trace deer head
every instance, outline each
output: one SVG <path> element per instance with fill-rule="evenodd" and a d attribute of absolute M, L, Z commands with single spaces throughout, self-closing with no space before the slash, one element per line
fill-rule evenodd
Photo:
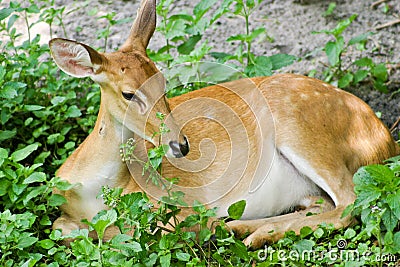
<path fill-rule="evenodd" d="M 155 0 L 143 0 L 136 19 L 133 24 L 128 38 L 118 51 L 109 53 L 101 53 L 87 45 L 75 41 L 59 38 L 52 39 L 49 44 L 52 56 L 57 64 L 65 73 L 78 78 L 89 77 L 101 86 L 101 106 L 97 122 L 105 115 L 109 116 L 115 128 L 121 126 L 122 132 L 129 131 L 158 146 L 160 142 L 152 136 L 159 128 L 160 120 L 156 117 L 156 113 L 160 112 L 168 116 L 170 112 L 165 94 L 165 80 L 153 62 L 148 58 L 146 51 L 149 41 L 154 32 L 156 24 L 156 5 Z M 169 133 L 164 136 L 162 142 L 170 147 L 167 156 L 180 157 L 187 155 L 189 148 L 187 140 L 171 116 L 166 120 Z"/>

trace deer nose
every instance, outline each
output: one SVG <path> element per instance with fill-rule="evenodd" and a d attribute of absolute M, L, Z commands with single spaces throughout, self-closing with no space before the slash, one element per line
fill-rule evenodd
<path fill-rule="evenodd" d="M 182 143 L 178 143 L 178 141 L 170 141 L 169 144 L 170 147 L 174 156 L 174 157 L 179 158 L 183 157 L 187 155 L 189 151 L 189 144 L 187 139 L 185 135 L 184 138 L 184 142 Z"/>

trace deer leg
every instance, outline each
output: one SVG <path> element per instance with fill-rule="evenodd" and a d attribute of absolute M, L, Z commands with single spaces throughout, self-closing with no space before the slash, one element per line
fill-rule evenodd
<path fill-rule="evenodd" d="M 235 232 L 239 236 L 250 232 L 250 235 L 242 241 L 248 246 L 254 248 L 258 248 L 267 243 L 275 242 L 283 237 L 286 231 L 293 230 L 296 234 L 300 233 L 301 228 L 308 226 L 314 230 L 317 229 L 318 225 L 324 222 L 333 224 L 335 228 L 347 227 L 351 222 L 350 216 L 341 219 L 341 216 L 347 205 L 338 205 L 335 209 L 329 197 L 314 197 L 307 197 L 311 204 L 306 209 L 299 211 L 275 217 L 254 220 L 244 220 L 234 221 L 227 223 L 228 227 Z M 317 204 L 315 201 L 321 198 L 325 201 L 321 204 Z"/>

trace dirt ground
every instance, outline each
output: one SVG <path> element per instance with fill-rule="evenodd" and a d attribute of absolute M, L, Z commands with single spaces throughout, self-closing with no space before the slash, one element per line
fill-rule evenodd
<path fill-rule="evenodd" d="M 321 70 L 328 60 L 321 49 L 326 42 L 330 40 L 328 36 L 312 34 L 312 31 L 334 28 L 340 20 L 347 18 L 354 14 L 358 14 L 357 18 L 344 33 L 346 40 L 372 30 L 375 34 L 369 37 L 367 48 L 362 54 L 373 58 L 376 63 L 386 62 L 390 68 L 389 87 L 392 93 L 400 89 L 400 23 L 377 29 L 381 25 L 400 19 L 400 0 L 388 0 L 380 4 L 374 4 L 375 0 L 338 0 L 334 1 L 308 0 L 264 0 L 250 18 L 252 29 L 263 25 L 267 30 L 268 34 L 274 41 L 261 40 L 252 46 L 256 55 L 270 55 L 278 53 L 287 53 L 303 59 L 281 71 L 306 74 L 314 69 Z M 104 40 L 97 40 L 95 32 L 106 26 L 106 20 L 97 18 L 110 12 L 116 12 L 117 19 L 130 17 L 134 18 L 140 0 L 84 1 L 56 0 L 57 6 L 65 5 L 67 10 L 64 19 L 68 38 L 83 42 L 95 47 L 103 47 Z M 349 90 L 363 99 L 377 112 L 381 112 L 383 121 L 390 127 L 400 118 L 400 93 L 394 96 L 380 93 L 371 89 L 371 84 L 365 83 Z M 230 36 L 244 31 L 244 21 L 240 18 L 223 16 L 214 26 L 207 30 L 205 38 L 214 47 L 213 51 L 224 52 L 232 52 L 236 50 L 237 43 L 229 43 L 224 41 Z M 108 51 L 112 50 L 118 47 L 125 39 L 131 24 L 125 23 L 111 28 L 112 33 L 108 41 Z M 186 11 L 190 14 L 197 1 L 178 0 L 173 3 L 172 13 Z M 150 48 L 156 48 L 162 46 L 165 42 L 162 37 L 156 33 L 150 44 Z M 361 55 L 357 50 L 350 50 L 345 56 L 347 62 L 352 62 Z M 336 3 L 336 8 L 333 15 L 326 17 L 322 16 L 331 1 Z M 55 36 L 65 37 L 60 27 L 56 27 Z M 400 132 L 400 126 L 393 133 L 397 139 Z M 93 8 L 97 9 L 94 15 L 88 15 Z M 50 38 L 48 34 L 42 40 Z M 388 10 L 384 10 L 387 4 Z"/>

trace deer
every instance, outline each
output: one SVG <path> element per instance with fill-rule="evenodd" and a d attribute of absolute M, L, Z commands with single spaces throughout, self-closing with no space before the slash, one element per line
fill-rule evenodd
<path fill-rule="evenodd" d="M 278 74 L 267 77 L 244 78 L 210 86 L 179 96 L 167 99 L 165 93 L 165 78 L 145 52 L 156 27 L 156 0 L 142 0 L 138 13 L 127 39 L 117 51 L 107 53 L 98 51 L 80 42 L 59 38 L 52 39 L 49 43 L 52 57 L 61 70 L 70 75 L 78 78 L 89 77 L 101 87 L 100 107 L 94 129 L 57 171 L 57 176 L 77 186 L 67 191 L 53 191 L 64 196 L 67 202 L 60 207 L 62 214 L 53 224 L 53 229 L 60 229 L 65 236 L 75 229 L 88 227 L 80 221 L 85 218 L 91 219 L 98 212 L 107 208 L 101 199 L 96 198 L 102 186 L 121 187 L 124 194 L 146 191 L 140 171 L 121 161 L 119 147 L 130 138 L 135 138 L 141 146 L 136 153 L 146 155 L 146 144 L 157 146 L 164 144 L 169 148 L 162 165 L 163 176 L 180 178 L 178 185 L 186 191 L 190 201 L 194 199 L 201 201 L 208 207 L 217 207 L 217 217 L 227 216 L 228 207 L 239 200 L 246 200 L 246 208 L 241 219 L 228 222 L 227 226 L 238 236 L 249 234 L 243 241 L 247 246 L 258 248 L 268 242 L 274 242 L 283 237 L 286 231 L 292 230 L 298 234 L 305 225 L 315 229 L 322 223 L 332 224 L 336 228 L 347 227 L 352 221 L 351 215 L 341 217 L 345 208 L 355 200 L 352 177 L 359 167 L 370 164 L 379 163 L 390 157 L 400 154 L 400 148 L 385 125 L 379 120 L 371 108 L 356 96 L 317 79 L 295 74 Z M 158 130 L 160 122 L 155 115 L 159 112 L 167 116 L 165 122 L 169 130 L 162 138 L 155 138 L 153 133 Z M 153 199 L 158 199 L 163 190 L 154 188 L 148 191 Z M 110 238 L 117 233 L 115 229 L 106 232 L 104 239 Z"/>

